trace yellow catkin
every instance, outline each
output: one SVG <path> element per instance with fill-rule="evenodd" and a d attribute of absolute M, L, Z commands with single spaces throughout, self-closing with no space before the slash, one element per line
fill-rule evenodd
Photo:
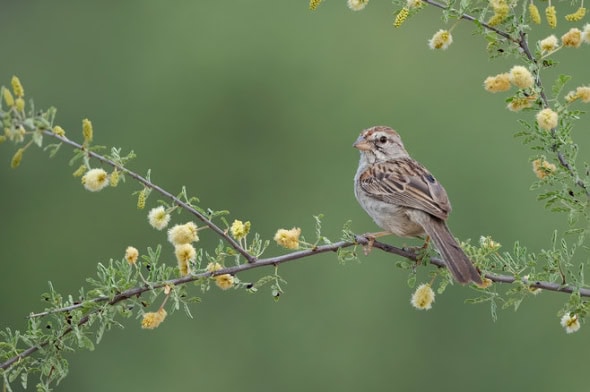
<path fill-rule="evenodd" d="M 139 192 L 137 203 L 137 208 L 140 209 L 144 209 L 145 207 L 147 197 L 146 193 L 147 193 L 145 189 L 143 189 L 143 190 Z"/>
<path fill-rule="evenodd" d="M 554 6 L 548 6 L 545 11 L 546 17 L 547 22 L 551 28 L 555 28 L 557 26 L 557 22 L 556 11 Z"/>
<path fill-rule="evenodd" d="M 583 7 L 579 7 L 577 11 L 571 14 L 566 15 L 565 18 L 568 21 L 579 21 L 584 18 L 586 11 L 587 10 Z"/>
<path fill-rule="evenodd" d="M 2 92 L 3 98 L 7 106 L 11 107 L 15 104 L 13 96 L 11 92 L 6 88 L 2 88 Z"/>
<path fill-rule="evenodd" d="M 24 112 L 25 104 L 25 102 L 23 98 L 22 97 L 18 97 L 15 101 L 15 106 L 17 110 L 18 111 L 22 113 Z"/>
<path fill-rule="evenodd" d="M 88 169 L 86 165 L 82 164 L 77 170 L 73 172 L 73 176 L 76 177 L 80 177 L 85 174 Z"/>
<path fill-rule="evenodd" d="M 22 157 L 24 152 L 24 148 L 21 148 L 17 150 L 17 151 L 14 155 L 11 161 L 11 168 L 17 168 L 20 164 L 22 160 Z"/>
<path fill-rule="evenodd" d="M 396 28 L 400 27 L 407 18 L 409 14 L 409 10 L 408 7 L 403 7 L 397 14 L 394 21 L 393 26 Z"/>
<path fill-rule="evenodd" d="M 65 131 L 61 126 L 57 125 L 53 127 L 53 133 L 61 137 L 65 137 Z"/>
<path fill-rule="evenodd" d="M 16 97 L 20 98 L 24 97 L 24 89 L 18 77 L 17 76 L 13 76 L 11 80 L 11 84 L 15 95 Z"/>
<path fill-rule="evenodd" d="M 82 123 L 82 128 L 83 134 L 84 142 L 85 146 L 93 140 L 93 127 L 91 121 L 88 119 L 84 119 Z"/>
<path fill-rule="evenodd" d="M 530 19 L 536 24 L 540 24 L 541 22 L 541 18 L 539 10 L 535 4 L 531 3 L 530 3 L 528 8 L 529 10 Z"/>
<path fill-rule="evenodd" d="M 309 9 L 313 11 L 315 11 L 322 1 L 323 0 L 310 0 L 309 5 Z"/>
<path fill-rule="evenodd" d="M 489 26 L 493 26 L 498 25 L 504 21 L 508 15 L 510 11 L 510 7 L 505 0 L 491 0 L 490 3 L 494 12 L 492 16 L 488 21 Z"/>
<path fill-rule="evenodd" d="M 112 187 L 116 187 L 118 185 L 120 178 L 120 173 L 119 171 L 115 169 L 110 175 L 110 184 Z"/>

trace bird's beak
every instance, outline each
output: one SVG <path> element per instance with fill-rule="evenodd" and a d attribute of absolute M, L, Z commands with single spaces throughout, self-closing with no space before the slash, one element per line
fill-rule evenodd
<path fill-rule="evenodd" d="M 356 148 L 361 151 L 367 151 L 371 149 L 371 145 L 370 144 L 363 136 L 364 135 L 360 135 L 356 141 L 354 142 L 353 147 Z"/>

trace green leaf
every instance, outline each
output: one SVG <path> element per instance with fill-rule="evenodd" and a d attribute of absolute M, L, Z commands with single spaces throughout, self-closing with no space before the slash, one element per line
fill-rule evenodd
<path fill-rule="evenodd" d="M 43 136 L 42 132 L 37 130 L 32 133 L 32 138 L 33 142 L 39 147 L 42 147 L 43 137 Z"/>
<path fill-rule="evenodd" d="M 48 145 L 44 149 L 44 151 L 49 151 L 49 157 L 52 158 L 56 155 L 60 148 L 62 144 L 63 143 L 56 143 Z"/>
<path fill-rule="evenodd" d="M 560 74 L 556 80 L 555 81 L 552 87 L 552 92 L 555 97 L 559 96 L 565 85 L 571 78 L 571 76 L 563 74 Z"/>
<path fill-rule="evenodd" d="M 416 283 L 417 277 L 416 273 L 412 273 L 408 276 L 407 283 L 410 288 L 414 288 Z"/>

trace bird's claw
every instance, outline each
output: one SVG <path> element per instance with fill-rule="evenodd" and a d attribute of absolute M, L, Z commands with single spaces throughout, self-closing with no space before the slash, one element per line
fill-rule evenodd
<path fill-rule="evenodd" d="M 378 232 L 376 233 L 367 233 L 362 236 L 367 239 L 367 243 L 363 246 L 363 251 L 365 255 L 365 256 L 369 255 L 372 250 L 374 244 L 376 240 L 376 238 L 391 234 L 392 233 L 386 232 Z"/>
<path fill-rule="evenodd" d="M 425 240 L 423 245 L 419 246 L 411 247 L 404 247 L 403 249 L 411 252 L 415 254 L 416 255 L 416 259 L 415 261 L 416 265 L 420 265 L 425 255 L 430 243 L 430 237 L 426 236 Z"/>

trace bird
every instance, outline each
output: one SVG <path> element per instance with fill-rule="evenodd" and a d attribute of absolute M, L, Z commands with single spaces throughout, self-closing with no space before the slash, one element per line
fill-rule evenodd
<path fill-rule="evenodd" d="M 354 180 L 355 197 L 361 206 L 380 228 L 386 232 L 378 234 L 390 233 L 399 237 L 425 237 L 431 239 L 454 279 L 461 284 L 473 283 L 483 285 L 482 277 L 477 269 L 462 249 L 450 231 L 446 222 L 451 211 L 451 205 L 445 189 L 424 166 L 412 158 L 406 150 L 399 134 L 389 126 L 374 126 L 362 131 L 352 146 L 360 151 L 360 161 Z"/>

